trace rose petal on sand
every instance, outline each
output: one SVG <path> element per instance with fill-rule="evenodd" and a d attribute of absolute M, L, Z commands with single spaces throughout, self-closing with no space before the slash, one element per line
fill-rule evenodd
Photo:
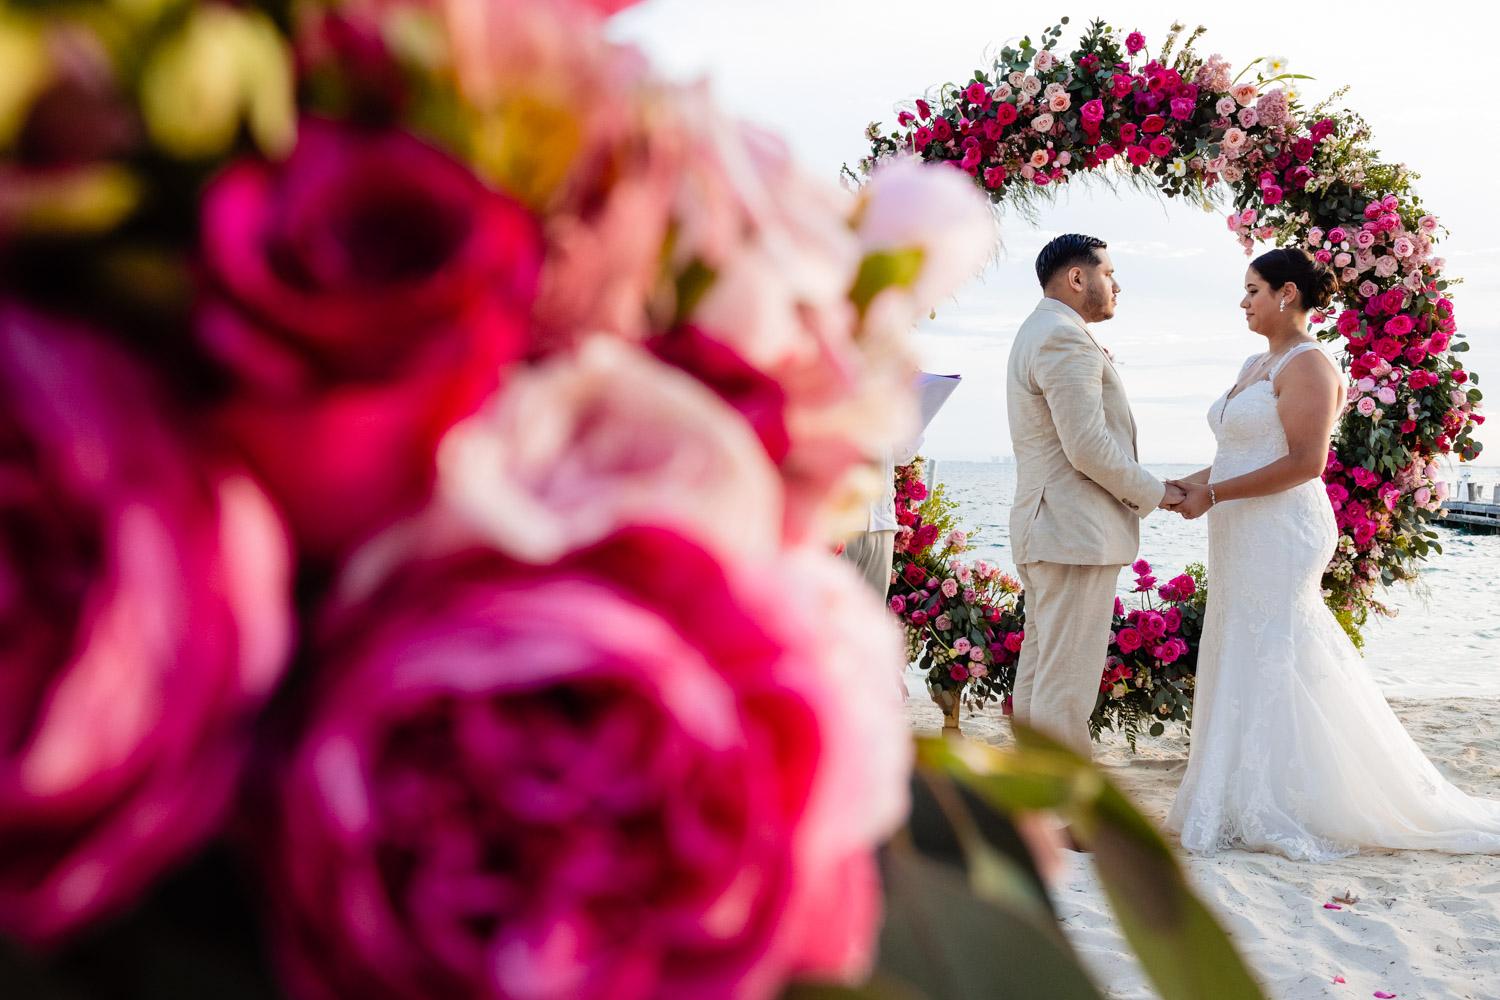
<path fill-rule="evenodd" d="M 1341 975 L 1335 975 L 1332 982 L 1336 984 L 1345 984 L 1346 982 L 1345 978 Z"/>
<path fill-rule="evenodd" d="M 1372 996 L 1378 1000 L 1392 1000 L 1398 995 L 1382 991 L 1375 991 Z"/>
<path fill-rule="evenodd" d="M 1323 908 L 1327 909 L 1336 910 L 1340 910 L 1344 907 L 1333 903 L 1323 903 Z"/>

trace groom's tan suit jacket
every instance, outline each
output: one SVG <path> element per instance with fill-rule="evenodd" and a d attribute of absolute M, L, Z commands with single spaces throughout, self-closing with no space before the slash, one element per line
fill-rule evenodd
<path fill-rule="evenodd" d="M 1017 471 L 1017 490 L 1010 518 L 1010 538 L 1016 564 L 1043 562 L 1082 565 L 1122 565 L 1136 560 L 1139 544 L 1139 522 L 1157 507 L 1164 495 L 1164 484 L 1138 463 L 1135 425 L 1122 381 L 1113 364 L 1073 308 L 1045 297 L 1019 329 L 1008 360 L 1007 409 Z"/>

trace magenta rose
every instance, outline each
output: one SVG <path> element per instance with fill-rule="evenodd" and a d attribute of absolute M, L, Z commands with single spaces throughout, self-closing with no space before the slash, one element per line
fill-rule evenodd
<path fill-rule="evenodd" d="M 1127 35 L 1126 42 L 1126 47 L 1129 54 L 1133 55 L 1138 53 L 1145 48 L 1146 43 L 1144 35 L 1138 31 L 1133 31 Z"/>
<path fill-rule="evenodd" d="M 1164 118 L 1158 115 L 1153 114 L 1147 116 L 1142 123 L 1140 127 L 1142 132 L 1149 134 L 1160 132 L 1165 128 L 1166 122 Z"/>
<path fill-rule="evenodd" d="M 1145 146 L 1130 146 L 1127 151 L 1127 156 L 1130 162 L 1134 165 L 1146 165 L 1150 160 L 1151 153 Z"/>
<path fill-rule="evenodd" d="M 1134 143 L 1137 136 L 1137 126 L 1132 123 L 1126 123 L 1121 125 L 1120 130 L 1120 137 L 1123 142 L 1129 144 Z"/>
<path fill-rule="evenodd" d="M 132 901 L 164 868 L 180 860 L 214 831 L 229 801 L 246 745 L 248 723 L 284 669 L 291 632 L 287 541 L 267 499 L 247 477 L 225 472 L 179 433 L 188 421 L 163 409 L 160 388 L 124 356 L 89 333 L 0 302 L 0 692 L 0 932 L 44 944 Z"/>
<path fill-rule="evenodd" d="M 864 972 L 880 915 L 873 849 L 903 815 L 910 746 L 898 694 L 901 660 L 896 632 L 847 567 L 819 553 L 760 568 L 726 567 L 671 532 L 639 528 L 548 567 L 525 566 L 478 548 L 400 566 L 365 598 L 330 611 L 313 648 L 323 671 L 309 695 L 307 721 L 282 755 L 264 848 L 276 946 L 294 995 L 305 998 L 555 997 L 643 1000 L 660 997 L 775 997 L 796 974 L 848 977 Z M 785 579 L 798 580 L 797 608 L 784 601 Z M 872 683 L 871 668 L 889 671 L 889 683 Z"/>
<path fill-rule="evenodd" d="M 468 414 L 494 389 L 504 364 L 520 356 L 540 258 L 540 232 L 522 207 L 483 185 L 464 165 L 407 133 L 353 128 L 309 118 L 301 122 L 297 147 L 283 163 L 243 159 L 211 181 L 201 205 L 201 254 L 210 292 L 197 320 L 197 335 L 236 377 L 221 420 L 275 493 L 301 541 L 317 554 L 337 551 L 424 501 L 431 484 L 435 443 L 448 426 Z"/>
<path fill-rule="evenodd" d="M 1148 147 L 1151 153 L 1158 157 L 1166 157 L 1172 150 L 1173 146 L 1171 140 L 1164 136 L 1159 135 L 1151 140 Z"/>
<path fill-rule="evenodd" d="M 1016 107 L 1010 104 L 1002 103 L 996 107 L 995 112 L 994 119 L 999 125 L 1004 126 L 1014 123 L 1017 120 L 1018 114 Z"/>
<path fill-rule="evenodd" d="M 1143 642 L 1142 634 L 1136 628 L 1126 628 L 1120 630 L 1117 635 L 1116 642 L 1120 649 L 1127 653 L 1132 652 L 1140 648 Z"/>

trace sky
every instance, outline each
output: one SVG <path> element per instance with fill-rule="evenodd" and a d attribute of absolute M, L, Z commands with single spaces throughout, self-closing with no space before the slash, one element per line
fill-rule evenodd
<path fill-rule="evenodd" d="M 1452 231 L 1438 252 L 1447 259 L 1460 330 L 1472 344 L 1464 362 L 1500 400 L 1500 204 L 1492 172 L 1500 161 L 1500 107 L 1492 98 L 1493 52 L 1500 26 L 1500 3 L 1476 2 L 1209 5 L 1128 0 L 1088 6 L 1064 2 L 1046 16 L 981 0 L 647 0 L 612 19 L 611 37 L 638 45 L 664 76 L 684 81 L 706 79 L 725 111 L 778 132 L 807 171 L 836 180 L 840 167 L 869 152 L 862 132 L 871 120 L 894 126 L 894 106 L 945 82 L 964 82 L 1002 48 L 1072 15 L 1057 51 L 1068 52 L 1092 18 L 1145 33 L 1154 52 L 1175 19 L 1209 28 L 1195 50 L 1222 53 L 1238 68 L 1261 55 L 1285 56 L 1290 70 L 1317 78 L 1298 82 L 1308 105 L 1347 85 L 1341 104 L 1364 116 L 1385 159 L 1412 167 L 1424 206 Z M 1040 297 L 1032 265 L 1039 247 L 1061 232 L 1085 232 L 1107 239 L 1122 289 L 1117 317 L 1094 330 L 1118 361 L 1137 419 L 1143 462 L 1209 462 L 1214 450 L 1206 410 L 1265 341 L 1247 330 L 1238 307 L 1247 259 L 1225 227 L 1223 213 L 1125 188 L 1115 192 L 1096 182 L 1071 185 L 1033 221 L 1007 211 L 1001 218 L 1002 247 L 993 265 L 919 326 L 915 340 L 923 369 L 965 379 L 928 429 L 923 454 L 944 460 L 985 460 L 1010 453 L 1003 389 L 1006 358 L 1016 329 Z M 1500 420 L 1479 430 L 1486 464 L 1500 463 Z"/>

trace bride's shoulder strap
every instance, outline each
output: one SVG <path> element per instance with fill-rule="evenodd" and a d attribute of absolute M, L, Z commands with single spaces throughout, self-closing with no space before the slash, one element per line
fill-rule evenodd
<path fill-rule="evenodd" d="M 1265 357 L 1265 352 L 1252 355 L 1243 363 L 1238 375 L 1237 379 L 1242 378 L 1250 369 L 1255 363 Z"/>
<path fill-rule="evenodd" d="M 1285 354 L 1269 374 L 1269 378 L 1274 380 L 1291 359 L 1302 353 L 1315 350 L 1337 369 L 1337 365 L 1317 341 L 1297 345 Z"/>

